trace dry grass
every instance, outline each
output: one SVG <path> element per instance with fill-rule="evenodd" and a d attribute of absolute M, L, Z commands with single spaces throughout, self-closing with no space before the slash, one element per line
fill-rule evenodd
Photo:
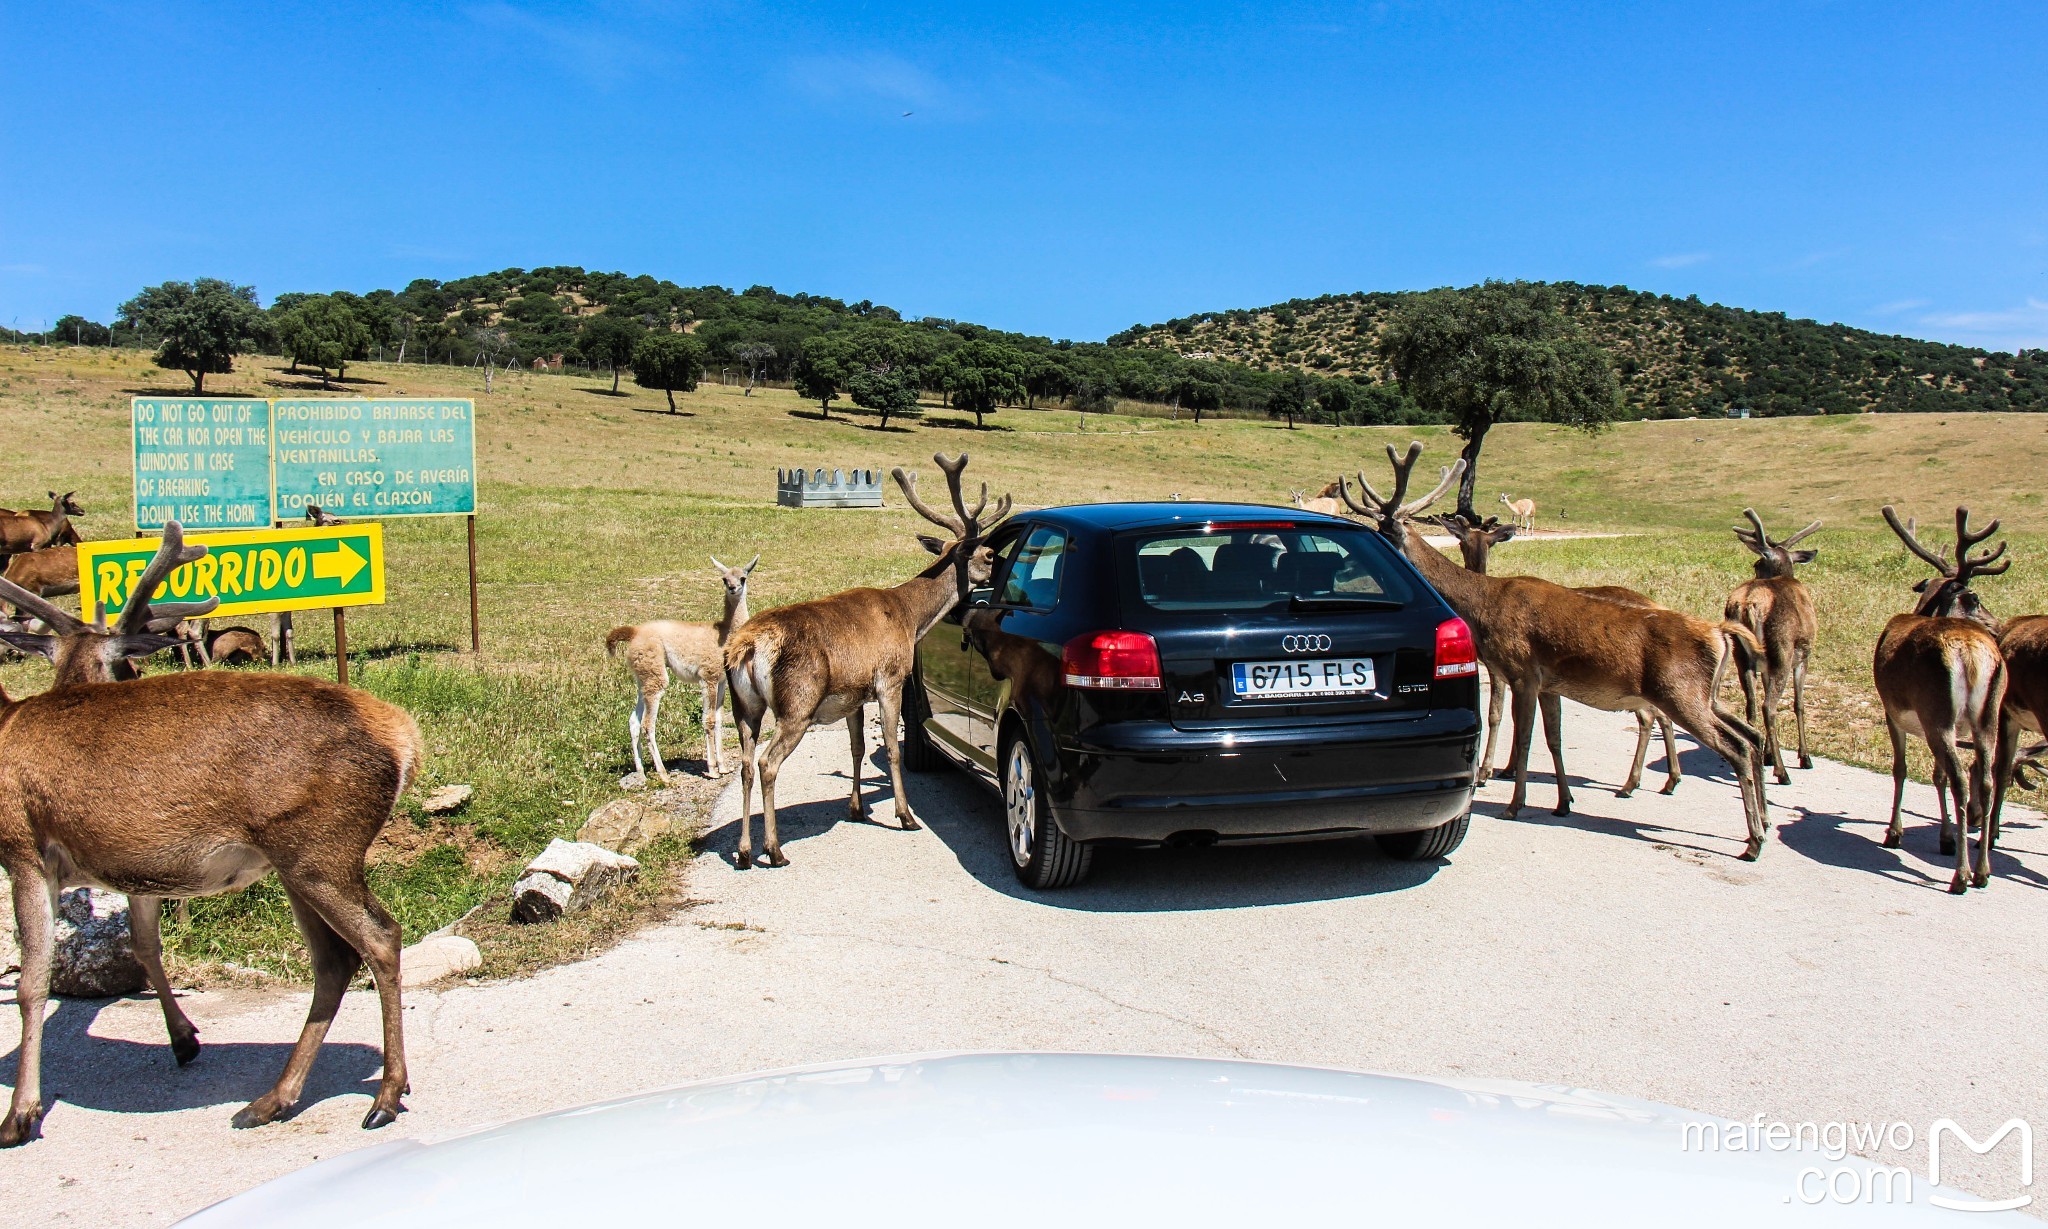
<path fill-rule="evenodd" d="M 379 869 L 412 934 L 434 928 L 499 892 L 524 856 L 617 793 L 631 692 L 622 666 L 605 658 L 601 638 L 612 625 L 658 616 L 712 618 L 719 605 L 708 557 L 765 556 L 753 583 L 754 609 L 905 576 L 924 558 L 911 537 L 921 523 L 893 497 L 883 511 L 799 512 L 773 506 L 777 466 L 929 466 L 933 451 L 972 451 L 974 474 L 1026 505 L 1184 495 L 1271 502 L 1359 467 L 1383 474 L 1382 444 L 1423 438 L 1432 464 L 1447 463 L 1456 442 L 1436 430 L 1301 427 L 1224 418 L 1197 426 L 1144 414 L 1002 411 L 980 432 L 942 409 L 882 432 L 867 415 L 837 407 L 831 421 L 787 391 L 707 387 L 677 399 L 684 415 L 668 416 L 660 393 L 570 375 L 509 373 L 486 396 L 475 370 L 353 364 L 347 391 L 359 395 L 468 396 L 477 398 L 484 656 L 469 658 L 460 521 L 389 523 L 390 605 L 352 612 L 349 637 L 363 683 L 416 709 L 434 751 L 424 785 L 464 780 L 479 787 L 465 833 L 414 845 Z M 1629 537 L 1510 544 L 1496 565 L 1576 583 L 1625 583 L 1692 612 L 1712 615 L 1749 567 L 1728 528 L 1749 503 L 1779 531 L 1826 517 L 1819 561 L 1806 571 L 1820 598 L 1824 631 L 1815 658 L 1813 722 L 1818 751 L 1873 766 L 1889 762 L 1868 679 L 1870 645 L 1920 572 L 1880 526 L 1876 508 L 1888 499 L 1933 526 L 1960 501 L 2007 520 L 2018 566 L 1982 590 L 1999 613 L 2048 609 L 2048 572 L 2036 564 L 2048 525 L 2037 483 L 2048 448 L 2048 419 L 2033 416 L 1951 415 L 1634 423 L 1592 437 L 1536 424 L 1500 427 L 1488 442 L 1479 494 L 1534 497 L 1542 527 L 1629 532 Z M 128 397 L 185 392 L 186 381 L 131 352 L 0 348 L 0 505 L 32 504 L 46 488 L 79 489 L 87 537 L 126 536 L 129 501 Z M 187 955 L 291 970 L 298 948 L 278 901 L 198 905 Z M 209 393 L 284 396 L 304 391 L 276 359 L 241 360 L 237 373 L 209 380 Z M 695 689 L 676 688 L 664 709 L 666 749 L 696 755 Z M 332 625 L 320 617 L 301 620 L 307 670 L 325 672 Z M 0 666 L 0 681 L 17 693 L 47 685 L 47 671 L 35 663 Z M 497 968 L 529 968 L 526 957 L 507 955 Z"/>

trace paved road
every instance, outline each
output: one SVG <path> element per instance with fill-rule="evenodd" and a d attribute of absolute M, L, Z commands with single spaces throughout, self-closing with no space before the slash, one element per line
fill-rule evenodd
<path fill-rule="evenodd" d="M 62 1094 L 37 1145 L 0 1156 L 0 1194 L 23 1223 L 156 1224 L 310 1160 L 406 1134 L 436 1136 L 527 1112 L 687 1079 L 811 1061 L 951 1047 L 1079 1048 L 1229 1056 L 1580 1084 L 1747 1119 L 1910 1122 L 1919 1134 L 1943 1115 L 1979 1131 L 2017 1115 L 2048 1127 L 2047 829 L 2030 820 L 2013 825 L 1991 890 L 1950 899 L 1930 820 L 1909 828 L 1904 851 L 1879 848 L 1889 780 L 1827 763 L 1771 793 L 1777 829 L 1759 864 L 1737 862 L 1742 820 L 1732 785 L 1696 750 L 1677 796 L 1612 797 L 1632 739 L 1632 719 L 1577 710 L 1568 719 L 1581 816 L 1500 821 L 1496 785 L 1465 846 L 1443 865 L 1390 864 L 1365 842 L 1104 855 L 1086 888 L 1038 898 L 1017 888 L 1005 863 L 994 797 L 955 773 L 911 779 L 928 832 L 844 823 L 845 740 L 834 731 L 812 736 L 783 776 L 789 869 L 739 873 L 709 854 L 690 873 L 700 905 L 603 956 L 522 982 L 410 994 L 411 1113 L 377 1136 L 356 1130 L 376 1074 L 374 1001 L 352 994 L 297 1120 L 247 1133 L 227 1129 L 230 1112 L 270 1082 L 304 1011 L 304 996 L 196 995 L 188 1005 L 209 1047 L 192 1069 L 173 1068 L 152 1002 L 62 1003 L 52 1024 L 45 1086 Z M 1960 1176 L 1994 1194 L 2010 1157 L 1993 1157 Z M 1931 817 L 1932 791 L 1914 786 L 1908 802 Z M 730 825 L 711 834 L 714 850 L 733 847 Z M 0 1046 L 15 1044 L 10 1006 Z"/>

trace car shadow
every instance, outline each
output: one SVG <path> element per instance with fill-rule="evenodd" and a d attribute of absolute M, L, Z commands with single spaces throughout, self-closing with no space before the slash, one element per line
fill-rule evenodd
<path fill-rule="evenodd" d="M 1429 881 L 1449 859 L 1409 863 L 1386 858 L 1369 838 L 1343 838 L 1282 843 L 1163 848 L 1098 848 L 1090 879 L 1075 887 L 1039 892 L 1020 884 L 1012 868 L 1000 801 L 992 791 L 956 768 L 911 775 L 906 783 L 927 827 L 948 847 L 964 870 L 983 886 L 1011 897 L 1050 907 L 1097 913 L 1130 913 L 1233 909 L 1360 897 L 1411 889 Z M 870 807 L 888 797 L 887 779 L 870 785 Z M 844 819 L 843 801 L 834 807 Z"/>
<path fill-rule="evenodd" d="M 42 1086 L 46 1106 L 62 1101 L 81 1107 L 117 1113 L 162 1113 L 213 1106 L 239 1106 L 260 1096 L 274 1085 L 292 1048 L 291 1041 L 207 1043 L 205 1019 L 195 1019 L 203 1047 L 192 1065 L 179 1068 L 166 1041 L 136 1042 L 93 1035 L 90 1027 L 101 1011 L 117 1000 L 63 998 L 47 1019 L 44 1027 Z M 381 1051 L 372 1045 L 329 1041 L 318 1054 L 297 1111 L 340 1095 L 375 1093 L 383 1063 Z M 19 1046 L 0 1059 L 0 1085 L 11 1090 L 19 1053 Z M 16 1007 L 11 992 L 0 1004 L 11 1013 Z"/>

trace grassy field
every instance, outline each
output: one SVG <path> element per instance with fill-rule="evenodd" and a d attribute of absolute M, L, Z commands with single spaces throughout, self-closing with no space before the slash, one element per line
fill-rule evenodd
<path fill-rule="evenodd" d="M 911 537 L 922 523 L 893 495 L 883 511 L 797 512 L 773 505 L 777 466 L 917 466 L 936 484 L 932 452 L 972 452 L 971 473 L 1024 504 L 1184 496 L 1277 502 L 1357 468 L 1385 475 L 1383 444 L 1422 437 L 1430 465 L 1448 463 L 1457 443 L 1439 430 L 1300 427 L 1232 419 L 1193 423 L 1144 414 L 1002 411 L 985 431 L 942 407 L 883 431 L 864 412 L 836 408 L 831 420 L 789 392 L 709 386 L 680 397 L 673 417 L 659 393 L 566 374 L 501 374 L 489 395 L 473 369 L 352 364 L 344 396 L 468 396 L 478 399 L 483 655 L 469 656 L 461 526 L 458 520 L 388 523 L 389 605 L 351 612 L 348 637 L 356 681 L 414 711 L 432 749 L 424 786 L 466 781 L 477 797 L 458 822 L 428 825 L 411 804 L 376 857 L 376 884 L 414 937 L 502 894 L 524 857 L 619 792 L 631 687 L 601 646 L 610 626 L 658 616 L 712 618 L 719 607 L 708 554 L 733 562 L 761 552 L 753 609 L 910 575 L 925 557 Z M 1749 563 L 1727 528 L 1752 504 L 1778 533 L 1825 517 L 1818 561 L 1804 572 L 1822 607 L 1812 712 L 1819 753 L 1882 768 L 1890 758 L 1868 675 L 1875 634 L 1924 572 L 1882 527 L 1877 508 L 1893 501 L 1939 538 L 1957 502 L 2005 519 L 2017 566 L 1980 589 L 2001 615 L 2048 609 L 2048 570 L 2039 565 L 2048 518 L 2037 483 L 2048 453 L 2048 417 L 1955 415 L 1630 423 L 1593 437 L 1536 424 L 1501 427 L 1489 438 L 1479 492 L 1537 499 L 1540 526 L 1633 536 L 1510 543 L 1494 565 L 1576 583 L 1624 583 L 1694 613 L 1715 614 Z M 0 348 L 0 505 L 34 506 L 47 488 L 78 490 L 87 538 L 130 536 L 129 397 L 185 394 L 190 383 L 133 352 Z M 236 898 L 195 903 L 192 926 L 170 935 L 180 958 L 296 973 L 300 948 L 276 889 L 260 886 Z M 260 357 L 208 382 L 210 395 L 299 396 L 318 385 Z M 701 749 L 696 697 L 676 688 L 664 710 L 664 748 L 693 762 Z M 301 619 L 302 670 L 330 673 L 331 623 Z M 34 662 L 0 665 L 0 681 L 15 695 L 47 686 L 48 670 Z M 501 972 L 530 962 L 508 938 L 490 967 Z M 658 870 L 687 849 L 680 840 L 654 852 Z"/>

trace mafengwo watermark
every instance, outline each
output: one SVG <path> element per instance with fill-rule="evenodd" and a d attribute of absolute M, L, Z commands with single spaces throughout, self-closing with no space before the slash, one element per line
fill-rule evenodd
<path fill-rule="evenodd" d="M 1689 1152 L 1811 1152 L 1830 1163 L 1800 1168 L 1785 1201 L 1809 1204 L 1910 1203 L 1916 1198 L 1911 1173 L 1905 1168 L 1867 1160 L 1857 1154 L 1910 1151 L 1924 1137 L 1928 1148 L 1928 1183 L 1940 1186 L 1945 1155 L 1953 1161 L 1959 1147 L 1981 1156 L 1997 1151 L 2008 1160 L 2000 1180 L 2009 1194 L 1999 1199 L 1978 1199 L 1937 1192 L 1926 1193 L 1927 1202 L 1947 1209 L 1972 1212 L 2011 1211 L 2029 1206 L 2033 1199 L 2033 1135 L 2029 1122 L 2015 1117 L 1978 1138 L 1950 1118 L 1935 1119 L 1922 1133 L 1910 1122 L 1791 1122 L 1768 1120 L 1760 1113 L 1748 1122 L 1688 1122 L 1681 1125 L 1681 1148 Z"/>

